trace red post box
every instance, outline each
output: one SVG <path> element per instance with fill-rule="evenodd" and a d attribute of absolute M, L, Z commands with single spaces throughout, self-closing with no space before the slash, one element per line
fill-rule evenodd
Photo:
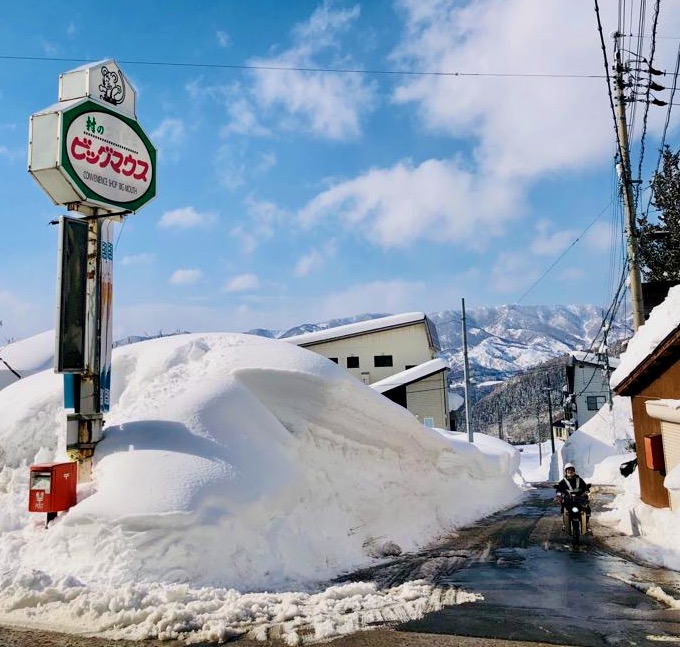
<path fill-rule="evenodd" d="M 47 513 L 51 516 L 56 516 L 57 512 L 69 509 L 76 503 L 77 469 L 77 462 L 38 464 L 30 466 L 29 496 L 29 504 L 28 508 L 30 512 L 42 512 Z"/>
<path fill-rule="evenodd" d="M 663 447 L 662 434 L 654 434 L 649 436 L 644 436 L 644 444 L 646 463 L 647 467 L 651 470 L 658 471 L 665 471 L 665 464 Z"/>

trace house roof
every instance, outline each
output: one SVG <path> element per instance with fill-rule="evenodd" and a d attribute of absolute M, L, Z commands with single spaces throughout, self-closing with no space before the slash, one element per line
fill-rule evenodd
<path fill-rule="evenodd" d="M 603 366 L 603 361 L 600 354 L 594 352 L 578 351 L 570 353 L 576 362 L 593 365 L 600 367 Z M 619 358 L 609 357 L 608 361 L 611 368 L 617 368 L 620 363 Z"/>
<path fill-rule="evenodd" d="M 328 341 L 353 337 L 373 332 L 411 325 L 415 323 L 424 322 L 426 326 L 430 345 L 434 348 L 438 348 L 439 344 L 434 325 L 423 312 L 410 312 L 353 323 L 289 337 L 281 339 L 304 347 Z"/>
<path fill-rule="evenodd" d="M 370 387 L 381 393 L 385 393 L 397 387 L 404 386 L 423 379 L 439 372 L 449 370 L 449 364 L 443 359 L 437 358 L 423 363 L 419 365 L 370 384 Z"/>
<path fill-rule="evenodd" d="M 637 331 L 629 343 L 626 352 L 622 355 L 620 365 L 611 376 L 610 385 L 618 395 L 630 395 L 639 391 L 675 362 L 680 361 L 680 286 L 675 286 L 669 290 L 667 298 L 658 306 L 653 309 L 647 321 Z"/>

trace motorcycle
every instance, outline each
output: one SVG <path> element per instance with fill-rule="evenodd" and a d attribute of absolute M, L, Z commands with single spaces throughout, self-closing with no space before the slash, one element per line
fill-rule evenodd
<path fill-rule="evenodd" d="M 589 503 L 589 499 L 587 493 L 581 493 L 567 492 L 557 494 L 557 502 L 562 505 L 563 523 L 564 530 L 571 536 L 572 542 L 575 546 L 579 544 L 583 535 L 587 532 L 587 514 Z"/>

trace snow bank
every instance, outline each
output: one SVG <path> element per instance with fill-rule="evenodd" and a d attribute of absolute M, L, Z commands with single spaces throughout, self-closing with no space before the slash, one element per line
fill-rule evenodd
<path fill-rule="evenodd" d="M 142 637 L 190 634 L 193 639 L 212 639 L 221 632 L 239 631 L 241 596 L 259 591 L 311 591 L 335 575 L 366 564 L 382 543 L 408 551 L 422 546 L 436 536 L 518 500 L 521 493 L 512 480 L 519 463 L 513 450 L 499 440 L 479 448 L 447 433 L 425 428 L 409 413 L 377 393 L 325 358 L 286 342 L 233 333 L 172 336 L 114 349 L 112 407 L 106 421 L 105 436 L 97 448 L 93 484 L 79 488 L 79 503 L 44 531 L 42 518 L 26 512 L 27 465 L 37 460 L 63 459 L 64 416 L 61 377 L 46 371 L 0 391 L 0 410 L 12 412 L 0 420 L 0 438 L 5 464 L 0 476 L 0 620 L 33 623 L 38 613 L 54 626 L 76 631 L 83 623 L 115 637 Z M 193 624 L 202 611 L 211 618 L 205 631 Z M 260 600 L 269 614 L 280 598 Z"/>

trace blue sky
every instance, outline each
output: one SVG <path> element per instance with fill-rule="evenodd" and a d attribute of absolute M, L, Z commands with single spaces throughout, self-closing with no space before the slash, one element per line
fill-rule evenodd
<path fill-rule="evenodd" d="M 54 327 L 57 231 L 49 222 L 66 211 L 53 204 L 27 172 L 28 116 L 56 102 L 59 75 L 88 61 L 114 58 L 138 91 L 137 116 L 159 151 L 157 197 L 115 230 L 114 337 L 163 331 L 241 331 L 258 327 L 278 329 L 366 312 L 432 311 L 479 305 L 590 303 L 608 307 L 621 269 L 621 220 L 614 168 L 614 131 L 593 4 L 528 0 L 388 0 L 317 2 L 272 0 L 145 3 L 121 1 L 113 5 L 56 1 L 9 4 L 0 23 L 0 184 L 4 211 L 0 261 L 0 341 L 24 337 Z M 675 63 L 680 7 L 666 3 L 660 13 L 655 66 L 673 71 Z M 666 111 L 658 107 L 648 114 L 646 166 L 655 162 Z M 602 15 L 609 57 L 617 18 L 615 3 L 605 0 Z M 677 121 L 672 114 L 667 142 L 677 149 Z M 366 73 L 319 72 L 309 69 L 362 70 Z M 391 72 L 460 72 L 461 76 Z"/>

